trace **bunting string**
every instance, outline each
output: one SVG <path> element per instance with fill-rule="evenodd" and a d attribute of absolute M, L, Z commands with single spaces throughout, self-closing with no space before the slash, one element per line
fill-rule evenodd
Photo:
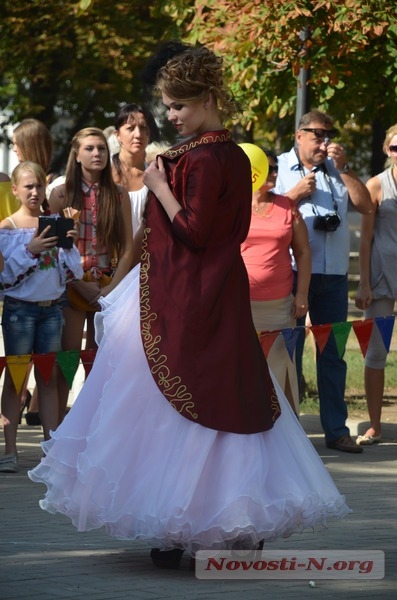
<path fill-rule="evenodd" d="M 258 332 L 262 348 L 266 357 L 267 357 L 275 340 L 281 334 L 292 361 L 299 336 L 311 331 L 313 335 L 319 352 L 323 351 L 331 335 L 333 335 L 337 346 L 339 357 L 343 356 L 350 333 L 353 329 L 363 356 L 365 357 L 373 328 L 377 327 L 387 352 L 390 350 L 395 320 L 395 315 L 383 317 L 377 317 L 373 319 L 357 320 L 330 324 L 316 325 L 307 325 L 270 331 Z M 31 363 L 37 368 L 45 381 L 49 380 L 54 363 L 57 362 L 71 390 L 77 370 L 82 363 L 87 377 L 95 360 L 96 350 L 87 349 L 79 351 L 62 351 L 55 353 L 0 356 L 0 378 L 5 367 L 8 366 L 17 394 L 21 389 Z"/>
<path fill-rule="evenodd" d="M 263 332 L 258 332 L 261 344 L 266 358 L 273 344 L 280 334 L 283 336 L 291 361 L 300 335 L 306 335 L 306 333 L 311 331 L 314 337 L 319 352 L 322 353 L 332 333 L 335 340 L 339 356 L 343 356 L 351 330 L 353 330 L 357 338 L 363 357 L 365 357 L 372 332 L 374 326 L 377 327 L 386 350 L 389 354 L 391 344 L 395 320 L 395 315 L 371 319 L 349 321 L 329 324 L 296 326 L 297 327 Z"/>
<path fill-rule="evenodd" d="M 31 363 L 37 368 L 45 381 L 48 382 L 50 378 L 54 363 L 57 362 L 67 382 L 70 390 L 72 388 L 75 376 L 79 365 L 82 364 L 84 368 L 86 377 L 89 373 L 95 360 L 96 350 L 83 350 L 79 351 L 61 351 L 56 353 L 34 354 L 20 355 L 16 356 L 12 355 L 4 356 L 0 357 L 0 378 L 7 365 L 17 394 L 20 392 Z"/>

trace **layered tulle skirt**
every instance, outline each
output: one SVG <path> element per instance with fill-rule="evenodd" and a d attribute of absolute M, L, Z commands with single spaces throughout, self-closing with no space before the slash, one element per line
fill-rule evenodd
<path fill-rule="evenodd" d="M 80 532 L 104 527 L 109 534 L 120 539 L 146 540 L 149 545 L 163 549 L 178 547 L 194 552 L 200 549 L 253 548 L 262 540 L 273 540 L 278 536 L 287 536 L 306 527 L 325 525 L 328 518 L 347 514 L 349 509 L 276 383 L 283 413 L 269 432 L 248 435 L 220 432 L 202 426 L 186 419 L 174 410 L 158 389 L 151 376 L 141 342 L 139 326 L 139 265 L 103 301 L 103 311 L 95 316 L 99 347 L 93 369 L 68 415 L 49 441 L 43 443 L 45 458 L 28 474 L 32 481 L 45 483 L 48 491 L 39 505 L 46 511 L 67 515 Z"/>

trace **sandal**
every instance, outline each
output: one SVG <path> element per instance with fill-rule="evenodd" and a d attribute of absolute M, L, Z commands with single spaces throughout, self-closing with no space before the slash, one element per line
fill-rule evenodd
<path fill-rule="evenodd" d="M 371 445 L 375 443 L 379 443 L 381 440 L 381 434 L 377 436 L 373 436 L 369 434 L 363 434 L 365 435 L 361 435 L 357 436 L 356 440 L 356 444 L 359 445 Z"/>

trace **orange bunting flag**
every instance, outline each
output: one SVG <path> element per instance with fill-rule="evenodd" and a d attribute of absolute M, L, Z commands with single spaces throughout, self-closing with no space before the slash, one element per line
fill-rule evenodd
<path fill-rule="evenodd" d="M 273 344 L 279 335 L 281 331 L 277 331 L 273 332 L 259 332 L 261 346 L 265 356 L 267 360 L 267 358 Z"/>
<path fill-rule="evenodd" d="M 8 367 L 12 380 L 14 384 L 16 393 L 19 394 L 26 377 L 29 366 L 31 362 L 31 354 L 25 354 L 27 355 L 9 356 L 6 357 L 6 363 Z"/>
<path fill-rule="evenodd" d="M 84 350 L 80 352 L 80 357 L 82 361 L 86 376 L 87 377 L 90 372 L 92 368 L 96 353 L 96 350 L 90 349 L 92 350 Z"/>
<path fill-rule="evenodd" d="M 352 325 L 352 322 L 342 322 L 340 323 L 336 323 L 332 324 L 332 328 L 334 335 L 336 343 L 339 356 L 341 358 L 343 357 L 348 337 L 350 333 Z"/>
<path fill-rule="evenodd" d="M 39 371 L 45 382 L 48 384 L 50 380 L 53 368 L 55 362 L 56 354 L 54 353 L 48 353 L 44 354 L 33 354 L 32 358 L 34 365 Z"/>
<path fill-rule="evenodd" d="M 368 347 L 373 327 L 373 319 L 366 319 L 362 321 L 358 320 L 353 322 L 353 329 L 355 333 L 361 349 L 363 355 L 365 358 Z"/>
<path fill-rule="evenodd" d="M 328 341 L 330 334 L 332 330 L 332 325 L 328 324 L 322 325 L 312 325 L 311 330 L 316 341 L 320 354 L 321 354 L 324 348 Z"/>
<path fill-rule="evenodd" d="M 74 377 L 78 368 L 80 359 L 80 351 L 62 351 L 57 353 L 57 358 L 59 366 L 68 384 L 70 389 L 72 388 Z"/>

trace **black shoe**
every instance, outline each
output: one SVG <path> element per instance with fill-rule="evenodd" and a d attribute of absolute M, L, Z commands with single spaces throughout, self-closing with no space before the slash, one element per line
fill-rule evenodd
<path fill-rule="evenodd" d="M 361 453 L 363 450 L 363 448 L 355 443 L 349 434 L 347 434 L 342 436 L 336 440 L 331 442 L 327 442 L 326 445 L 327 448 L 335 449 L 343 452 L 354 453 Z"/>
<path fill-rule="evenodd" d="M 41 425 L 41 421 L 40 416 L 38 412 L 30 412 L 28 411 L 25 416 L 26 422 L 28 426 L 39 426 Z"/>
<path fill-rule="evenodd" d="M 184 550 L 178 549 L 177 548 L 167 551 L 161 551 L 158 549 L 152 549 L 150 555 L 153 563 L 156 567 L 166 569 L 179 569 L 180 563 Z"/>

